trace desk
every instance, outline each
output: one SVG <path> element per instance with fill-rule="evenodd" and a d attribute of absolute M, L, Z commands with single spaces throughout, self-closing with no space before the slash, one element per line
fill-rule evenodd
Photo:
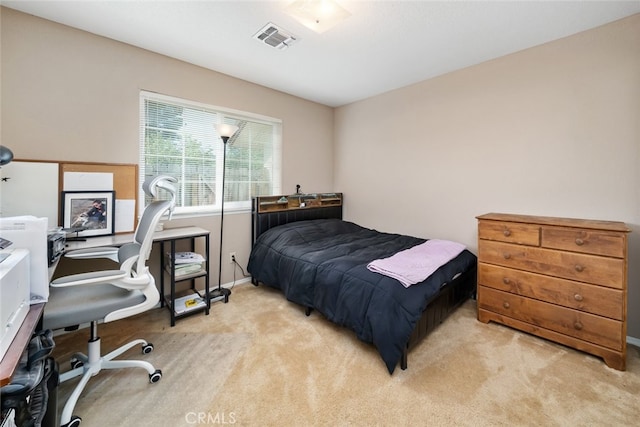
<path fill-rule="evenodd" d="M 126 243 L 132 242 L 134 238 L 134 233 L 128 233 L 124 234 L 119 234 L 107 236 L 89 237 L 84 240 L 71 240 L 66 242 L 66 251 L 106 246 L 120 246 Z M 163 233 L 161 232 L 154 233 L 154 242 L 156 234 Z"/>
<path fill-rule="evenodd" d="M 68 251 L 80 249 L 107 246 L 120 246 L 126 243 L 132 242 L 134 238 L 134 233 L 128 233 L 124 234 L 117 234 L 109 236 L 88 237 L 85 241 L 66 241 L 66 250 Z M 189 238 L 196 235 L 210 234 L 209 230 L 194 226 L 187 226 L 185 227 L 168 228 L 161 231 L 155 231 L 153 241 L 155 242 L 168 241 L 174 239 Z"/>

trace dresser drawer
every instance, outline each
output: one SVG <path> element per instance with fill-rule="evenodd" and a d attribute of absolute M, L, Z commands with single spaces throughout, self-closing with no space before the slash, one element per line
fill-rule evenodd
<path fill-rule="evenodd" d="M 626 235 L 621 233 L 610 232 L 598 230 L 581 229 L 573 228 L 548 227 L 543 226 L 542 231 L 541 246 L 549 248 L 599 255 L 621 258 L 625 258 L 626 240 Z"/>
<path fill-rule="evenodd" d="M 621 322 L 544 302 L 480 286 L 478 292 L 478 308 L 490 311 L 534 325 L 612 349 L 622 350 L 622 333 Z"/>
<path fill-rule="evenodd" d="M 514 223 L 501 221 L 490 221 L 480 220 L 478 227 L 478 237 L 482 239 L 507 242 L 535 246 L 540 246 L 540 226 L 529 224 Z"/>
<path fill-rule="evenodd" d="M 612 258 L 540 248 L 483 240 L 479 240 L 478 245 L 478 262 L 494 264 L 541 274 L 605 286 L 617 289 L 623 289 L 625 281 L 624 259 Z"/>
<path fill-rule="evenodd" d="M 478 284 L 495 289 L 559 305 L 618 320 L 623 320 L 623 291 L 599 286 L 552 277 L 488 264 L 480 263 L 478 267 Z"/>

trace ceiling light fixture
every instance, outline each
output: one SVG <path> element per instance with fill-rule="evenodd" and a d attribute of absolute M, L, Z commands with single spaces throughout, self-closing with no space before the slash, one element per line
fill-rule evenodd
<path fill-rule="evenodd" d="M 322 33 L 330 29 L 351 15 L 347 10 L 342 7 L 335 0 L 296 0 L 283 10 L 307 27 L 318 33 Z"/>

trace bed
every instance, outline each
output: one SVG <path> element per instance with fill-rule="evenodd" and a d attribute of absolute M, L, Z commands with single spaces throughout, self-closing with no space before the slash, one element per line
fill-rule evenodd
<path fill-rule="evenodd" d="M 342 193 L 328 193 L 324 194 L 262 197 L 254 199 L 252 217 L 252 247 L 248 267 L 254 286 L 261 284 L 281 290 L 287 299 L 304 307 L 308 316 L 315 309 L 330 321 L 352 330 L 361 341 L 374 344 L 391 375 L 399 362 L 402 369 L 407 369 L 408 352 L 462 303 L 475 294 L 477 257 L 465 249 L 422 282 L 406 287 L 396 279 L 369 270 L 367 266 L 371 261 L 388 257 L 426 242 L 427 239 L 376 231 L 342 219 Z"/>

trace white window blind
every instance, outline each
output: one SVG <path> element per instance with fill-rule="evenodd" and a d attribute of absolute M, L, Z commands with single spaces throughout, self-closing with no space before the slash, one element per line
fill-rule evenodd
<path fill-rule="evenodd" d="M 226 147 L 225 195 L 225 209 L 249 209 L 251 198 L 260 195 L 279 194 L 281 185 L 281 120 L 221 108 L 149 92 L 142 91 L 140 97 L 140 183 L 150 176 L 169 175 L 178 179 L 178 190 L 176 214 L 212 213 L 221 210 L 222 179 L 223 153 L 225 146 L 216 131 L 215 125 L 221 123 L 234 124 L 240 128 L 229 140 Z M 141 194 L 141 208 L 149 203 Z"/>

